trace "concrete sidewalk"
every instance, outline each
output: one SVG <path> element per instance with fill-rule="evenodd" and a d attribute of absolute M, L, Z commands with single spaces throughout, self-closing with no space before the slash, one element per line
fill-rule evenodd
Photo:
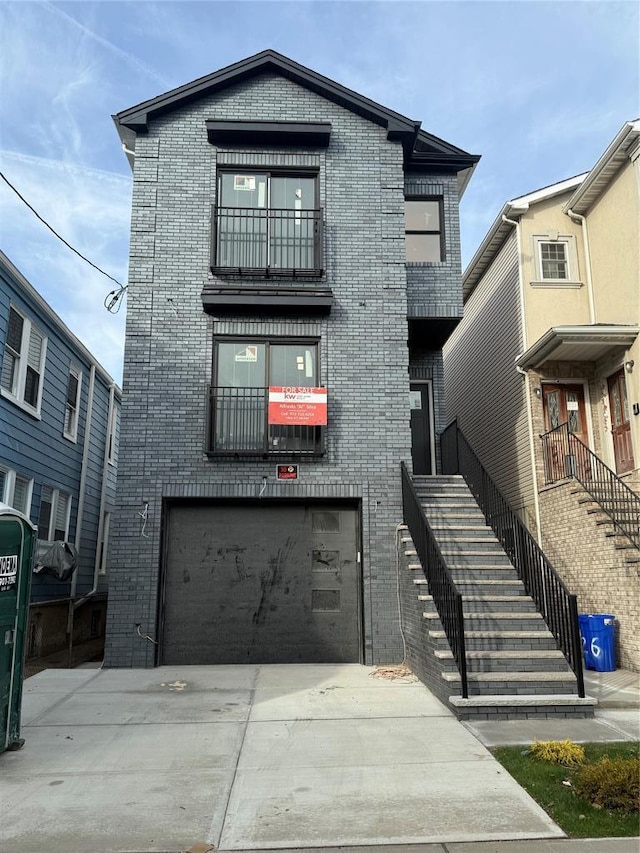
<path fill-rule="evenodd" d="M 416 680 L 392 681 L 373 677 L 374 669 L 354 665 L 271 666 L 162 668 L 153 670 L 47 670 L 26 681 L 23 711 L 24 750 L 0 755 L 0 850 L 15 853 L 170 853 L 191 849 L 198 842 L 224 851 L 350 847 L 349 853 L 413 853 L 572 853 L 577 849 L 629 853 L 638 849 L 638 839 L 570 840 L 492 757 L 485 746 Z M 589 721 L 564 721 L 563 737 L 573 737 L 576 724 Z M 608 723 L 609 740 L 632 737 Z M 610 689 L 603 681 L 600 692 L 612 702 Z M 634 713 L 629 706 L 610 713 Z"/>

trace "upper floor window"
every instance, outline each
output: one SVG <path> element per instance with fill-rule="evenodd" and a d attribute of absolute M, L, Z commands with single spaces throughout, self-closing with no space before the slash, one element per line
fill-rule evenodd
<path fill-rule="evenodd" d="M 575 241 L 574 237 L 570 235 L 562 236 L 550 231 L 547 235 L 533 236 L 534 262 L 534 277 L 541 283 L 553 283 L 557 286 L 578 286 L 578 268 Z"/>
<path fill-rule="evenodd" d="M 31 505 L 32 486 L 33 482 L 30 478 L 25 477 L 10 469 L 4 468 L 0 468 L 0 500 L 27 516 L 29 516 Z"/>
<path fill-rule="evenodd" d="M 214 228 L 215 232 L 212 263 L 214 270 L 230 272 L 254 271 L 284 275 L 319 274 L 322 268 L 321 251 L 321 212 L 318 206 L 317 175 L 309 174 L 262 172 L 220 172 L 218 179 L 218 205 L 214 212 Z"/>
<path fill-rule="evenodd" d="M 443 205 L 442 198 L 424 198 L 422 199 L 405 199 L 405 236 L 406 258 L 407 262 L 438 262 L 444 260 Z"/>
<path fill-rule="evenodd" d="M 64 437 L 75 442 L 77 437 L 80 397 L 82 374 L 78 368 L 71 367 L 69 371 L 65 410 L 64 430 L 63 431 Z"/>
<path fill-rule="evenodd" d="M 539 242 L 542 279 L 568 279 L 568 256 L 566 243 L 558 241 L 554 242 Z"/>
<path fill-rule="evenodd" d="M 38 538 L 45 541 L 64 541 L 68 540 L 71 504 L 71 496 L 63 491 L 47 486 L 43 486 L 42 490 L 38 528 Z"/>
<path fill-rule="evenodd" d="M 47 338 L 31 323 L 30 319 L 11 306 L 9 310 L 9 317 L 0 378 L 0 390 L 2 394 L 20 405 L 31 413 L 39 416 L 42 390 L 42 378 L 44 367 Z"/>

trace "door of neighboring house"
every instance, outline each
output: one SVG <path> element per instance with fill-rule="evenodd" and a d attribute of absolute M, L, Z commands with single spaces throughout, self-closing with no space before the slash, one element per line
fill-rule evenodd
<path fill-rule="evenodd" d="M 608 378 L 608 388 L 616 471 L 619 475 L 634 469 L 634 462 L 631 439 L 631 430 L 629 416 L 629 408 L 624 373 L 624 369 L 620 370 Z"/>
<path fill-rule="evenodd" d="M 571 434 L 588 446 L 588 438 L 584 390 L 582 385 L 542 383 L 545 430 L 549 432 L 566 423 Z M 552 482 L 556 480 L 575 475 L 575 456 L 567 445 L 565 432 L 560 430 L 557 434 L 553 434 L 547 439 L 545 464 L 547 471 L 547 479 Z"/>
<path fill-rule="evenodd" d="M 430 382 L 417 382 L 410 385 L 410 414 L 411 428 L 413 473 L 427 475 L 433 474 L 433 440 L 431 394 Z"/>

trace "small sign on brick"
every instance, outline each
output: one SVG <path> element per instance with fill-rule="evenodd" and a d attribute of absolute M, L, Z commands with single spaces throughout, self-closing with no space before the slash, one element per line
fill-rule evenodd
<path fill-rule="evenodd" d="M 298 479 L 298 467 L 297 463 L 292 465 L 277 465 L 276 470 L 276 479 L 279 480 L 290 481 Z"/>

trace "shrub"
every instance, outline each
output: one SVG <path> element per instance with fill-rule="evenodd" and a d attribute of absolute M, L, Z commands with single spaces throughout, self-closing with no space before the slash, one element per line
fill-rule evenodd
<path fill-rule="evenodd" d="M 584 763 L 585 757 L 584 748 L 568 739 L 563 741 L 534 741 L 529 750 L 530 754 L 535 758 L 568 767 L 576 767 Z"/>
<path fill-rule="evenodd" d="M 630 813 L 640 810 L 640 757 L 610 759 L 607 755 L 594 764 L 583 766 L 576 776 L 576 792 L 596 807 Z"/>

